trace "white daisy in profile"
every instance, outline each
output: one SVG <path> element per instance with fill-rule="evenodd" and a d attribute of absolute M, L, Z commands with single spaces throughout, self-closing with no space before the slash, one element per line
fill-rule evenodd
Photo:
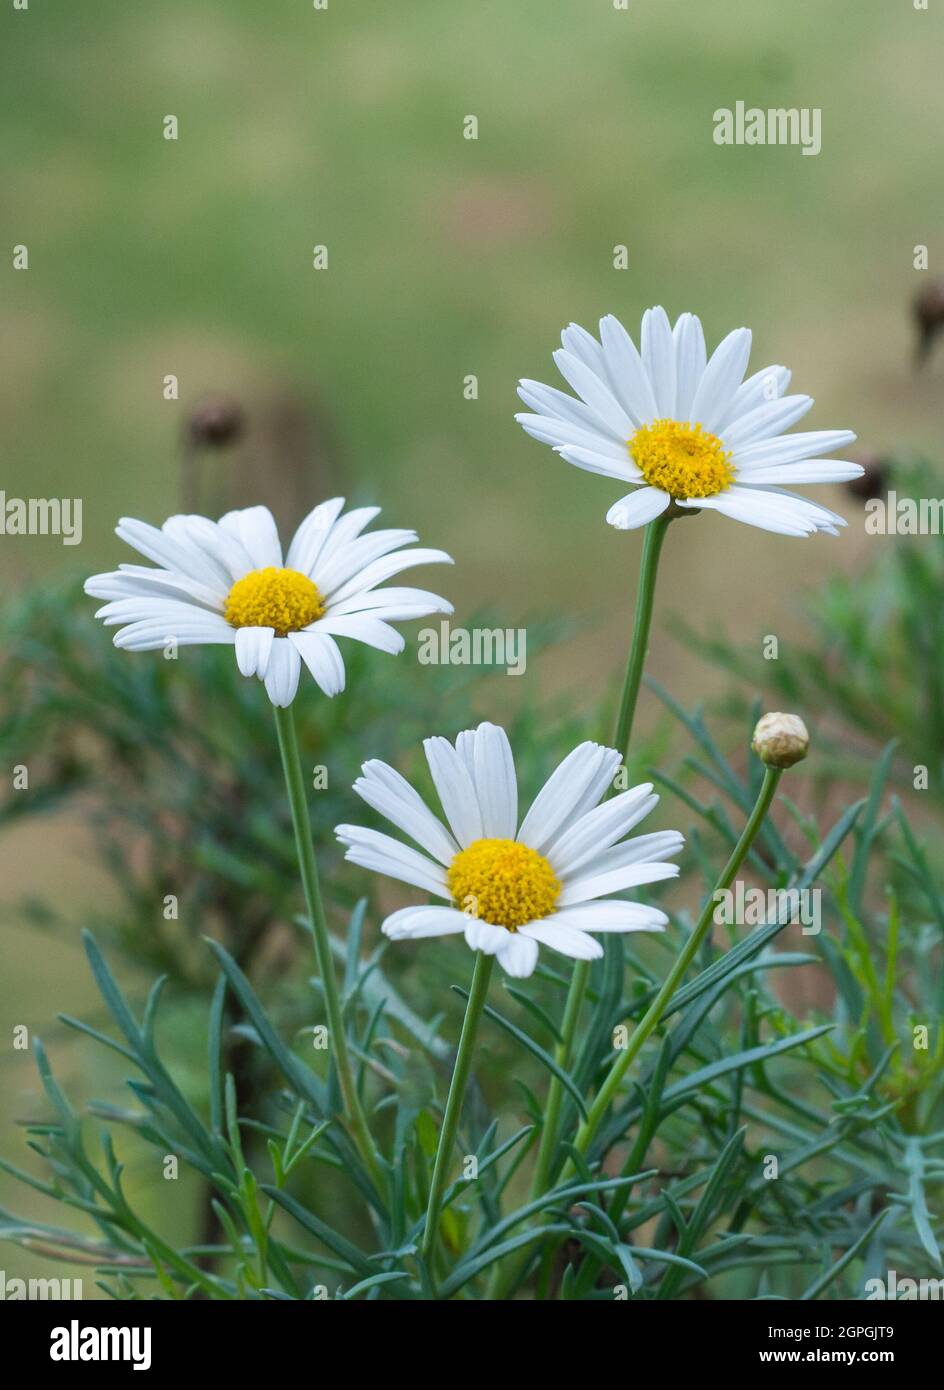
<path fill-rule="evenodd" d="M 395 941 L 463 933 L 469 948 L 495 956 L 508 975 L 524 978 L 534 972 L 539 943 L 576 960 L 591 960 L 604 954 L 595 933 L 662 930 L 669 919 L 660 909 L 609 895 L 678 875 L 678 866 L 665 860 L 681 849 L 684 837 L 672 830 L 623 839 L 659 802 L 648 783 L 602 801 L 620 765 L 620 753 L 592 742 L 583 743 L 565 758 L 539 793 L 519 826 L 517 782 L 512 752 L 505 732 L 490 722 L 459 734 L 454 746 L 442 736 L 424 740 L 424 749 L 447 826 L 399 773 L 381 761 L 368 761 L 353 789 L 368 803 L 412 839 L 419 851 L 380 831 L 344 824 L 335 828 L 349 861 L 414 886 L 444 901 L 444 905 L 411 906 L 395 912 L 383 922 L 382 931 Z"/>
<path fill-rule="evenodd" d="M 115 533 L 160 568 L 126 564 L 85 581 L 86 593 L 109 601 L 95 613 L 108 625 L 120 625 L 114 645 L 133 651 L 156 650 L 170 644 L 233 644 L 239 672 L 262 679 L 273 706 L 288 707 L 296 695 L 302 661 L 326 696 L 333 696 L 345 688 L 345 667 L 335 637 L 351 638 L 389 653 L 401 652 L 405 639 L 390 623 L 453 611 L 451 604 L 436 594 L 412 587 L 377 587 L 410 566 L 453 562 L 441 549 L 406 548 L 418 539 L 414 531 L 390 529 L 361 534 L 381 509 L 373 507 L 356 508 L 343 515 L 344 498 L 334 498 L 315 507 L 298 528 L 284 557 L 275 521 L 264 505 L 229 512 L 216 522 L 198 515 L 171 516 L 160 529 L 138 520 L 122 518 Z"/>
<path fill-rule="evenodd" d="M 611 507 L 606 520 L 620 530 L 646 525 L 670 506 L 711 510 L 769 531 L 802 537 L 821 530 L 835 535 L 846 520 L 827 508 L 780 486 L 846 481 L 863 473 L 857 464 L 823 456 L 854 442 L 855 434 L 846 430 L 785 433 L 809 412 L 814 400 L 807 395 L 785 395 L 792 375 L 784 366 L 769 366 L 745 380 L 752 335 L 745 327 L 730 332 L 708 360 L 702 326 L 697 316 L 685 313 L 671 326 L 663 307 L 654 307 L 643 314 L 640 351 L 624 328 L 612 314 L 600 320 L 600 341 L 574 323 L 562 332 L 562 348 L 553 354 L 556 365 L 579 399 L 535 381 L 521 380 L 518 394 L 533 412 L 515 416 L 526 431 L 575 466 L 630 484 L 633 489 Z"/>

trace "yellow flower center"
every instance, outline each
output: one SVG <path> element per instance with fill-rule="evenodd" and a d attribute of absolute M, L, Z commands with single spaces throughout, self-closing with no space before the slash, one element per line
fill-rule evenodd
<path fill-rule="evenodd" d="M 668 419 L 658 419 L 639 428 L 628 442 L 629 452 L 648 484 L 665 492 L 675 499 L 686 499 L 712 496 L 725 490 L 735 478 L 734 469 L 720 439 L 703 429 L 700 424 L 684 423 Z"/>
<path fill-rule="evenodd" d="M 486 838 L 475 841 L 455 856 L 447 872 L 448 887 L 457 906 L 469 915 L 512 931 L 529 922 L 545 917 L 553 911 L 561 886 L 546 858 L 532 848 L 508 839 Z"/>
<path fill-rule="evenodd" d="M 235 583 L 227 596 L 224 612 L 226 620 L 234 627 L 272 627 L 280 637 L 305 628 L 324 614 L 324 603 L 319 590 L 312 580 L 295 570 L 270 566 L 249 573 Z"/>

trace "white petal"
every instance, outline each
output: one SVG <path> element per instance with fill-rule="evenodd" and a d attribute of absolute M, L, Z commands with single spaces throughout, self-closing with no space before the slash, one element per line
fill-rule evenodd
<path fill-rule="evenodd" d="M 520 928 L 518 934 L 529 937 L 573 959 L 584 960 L 599 959 L 603 954 L 603 947 L 592 937 L 560 920 L 549 917 L 540 921 L 530 923 Z"/>
<path fill-rule="evenodd" d="M 364 827 L 342 824 L 335 828 L 336 837 L 348 847 L 345 856 L 346 860 L 387 876 L 410 884 L 450 902 L 451 898 L 443 867 L 386 834 Z"/>
<path fill-rule="evenodd" d="M 738 468 L 759 466 L 766 463 L 777 464 L 806 460 L 844 448 L 855 441 L 856 436 L 849 430 L 801 432 L 766 441 L 734 451 L 734 462 Z"/>
<path fill-rule="evenodd" d="M 472 777 L 464 761 L 446 738 L 437 737 L 424 740 L 424 747 L 430 771 L 447 820 L 459 844 L 463 848 L 484 836 L 481 812 Z"/>
<path fill-rule="evenodd" d="M 189 541 L 183 542 L 146 523 L 130 518 L 121 518 L 116 528 L 116 534 L 128 544 L 159 565 L 171 571 L 181 573 L 217 591 L 221 590 L 221 577 L 218 565 L 193 543 Z"/>
<path fill-rule="evenodd" d="M 756 496 L 766 494 L 773 505 L 783 505 L 783 500 L 787 499 L 787 505 L 815 525 L 818 530 L 826 530 L 837 535 L 837 528 L 845 528 L 847 523 L 844 517 L 804 495 L 791 492 L 780 487 L 752 484 L 745 490 Z"/>
<path fill-rule="evenodd" d="M 518 932 L 505 934 L 510 938 L 497 953 L 497 958 L 503 970 L 512 978 L 527 978 L 532 974 L 537 963 L 538 955 L 537 943 L 532 939 Z"/>
<path fill-rule="evenodd" d="M 338 548 L 328 561 L 320 561 L 313 567 L 312 576 L 322 593 L 329 595 L 339 590 L 377 559 L 417 542 L 417 534 L 413 530 L 388 528 L 363 535 Z"/>
<path fill-rule="evenodd" d="M 636 428 L 656 418 L 657 408 L 650 379 L 634 342 L 622 324 L 612 314 L 600 319 L 600 330 L 608 377 L 614 392 Z"/>
<path fill-rule="evenodd" d="M 571 323 L 561 332 L 561 342 L 564 349 L 586 365 L 592 372 L 603 380 L 606 379 L 605 356 L 601 345 L 588 330 L 575 323 Z"/>
<path fill-rule="evenodd" d="M 675 346 L 669 321 L 664 309 L 658 306 L 646 311 L 642 319 L 641 339 L 642 359 L 652 385 L 657 407 L 660 417 L 675 418 L 676 402 L 676 361 Z"/>
<path fill-rule="evenodd" d="M 282 567 L 282 552 L 275 521 L 269 509 L 262 505 L 229 512 L 220 518 L 219 525 L 224 531 L 238 540 L 248 554 L 255 568 Z"/>
<path fill-rule="evenodd" d="M 248 553 L 239 541 L 210 519 L 193 513 L 170 516 L 163 524 L 162 531 L 184 545 L 188 545 L 201 551 L 216 567 L 224 593 L 228 592 L 234 582 L 252 570 L 253 563 Z"/>
<path fill-rule="evenodd" d="M 696 388 L 705 370 L 707 357 L 704 335 L 700 320 L 694 314 L 686 313 L 680 316 L 673 329 L 676 358 L 676 401 L 674 417 L 682 422 L 690 421 L 692 404 Z"/>
<path fill-rule="evenodd" d="M 380 514 L 381 508 L 374 506 L 353 509 L 339 518 L 330 529 L 318 556 L 318 565 L 327 564 L 334 555 L 362 532 L 366 526 Z"/>
<path fill-rule="evenodd" d="M 767 495 L 758 490 L 744 488 L 736 496 L 733 489 L 714 497 L 681 501 L 679 505 L 706 510 L 714 510 L 731 519 L 779 534 L 801 537 L 813 534 L 817 527 L 807 519 L 798 519 L 788 515 L 780 508 L 773 506 L 765 499 Z"/>
<path fill-rule="evenodd" d="M 614 437 L 612 432 L 604 430 L 602 423 L 597 430 L 582 428 L 570 422 L 543 415 L 519 413 L 513 418 L 533 437 L 554 447 L 565 446 L 574 446 L 606 455 L 610 454 L 614 446 Z M 624 443 L 635 430 L 630 429 L 620 440 Z"/>
<path fill-rule="evenodd" d="M 325 695 L 332 697 L 344 689 L 345 681 L 345 671 L 343 659 L 334 638 L 319 629 L 321 624 L 316 624 L 315 628 L 289 634 L 288 640 L 293 649 L 302 660 Z"/>
<path fill-rule="evenodd" d="M 275 633 L 271 627 L 244 627 L 236 630 L 235 643 L 235 650 L 237 665 L 242 675 L 246 677 L 258 676 L 264 678 L 267 668 Z"/>
<path fill-rule="evenodd" d="M 162 598 L 136 596 L 113 600 L 97 610 L 95 616 L 103 620 L 108 627 L 126 623 L 113 639 L 117 647 L 133 650 L 153 650 L 164 646 L 172 640 L 184 645 L 211 644 L 227 644 L 234 641 L 235 631 L 220 615 L 188 602 Z"/>
<path fill-rule="evenodd" d="M 474 950 L 479 950 L 488 955 L 497 954 L 507 943 L 507 939 L 511 934 L 504 928 L 463 913 L 464 918 L 466 943 Z"/>
<path fill-rule="evenodd" d="M 588 812 L 575 823 L 570 825 L 547 849 L 547 857 L 558 877 L 571 874 L 585 862 L 623 837 L 658 804 L 658 796 L 652 794 L 652 783 L 646 783 L 621 793 Z"/>
<path fill-rule="evenodd" d="M 557 912 L 544 920 L 550 923 L 560 922 L 586 932 L 607 933 L 611 932 L 620 933 L 642 931 L 662 931 L 668 923 L 668 916 L 658 908 L 617 899 L 589 901 Z"/>
<path fill-rule="evenodd" d="M 289 639 L 276 637 L 273 641 L 264 679 L 266 691 L 273 706 L 285 708 L 291 704 L 297 691 L 301 662 L 297 651 Z"/>
<path fill-rule="evenodd" d="M 447 867 L 458 852 L 459 846 L 411 785 L 394 769 L 378 760 L 372 760 L 363 764 L 363 776 L 355 781 L 353 789 L 364 801 L 404 831 L 425 850 Z"/>
<path fill-rule="evenodd" d="M 684 837 L 676 831 L 663 831 L 638 836 L 607 847 L 600 847 L 578 865 L 581 875 L 602 874 L 633 864 L 666 860 L 679 853 L 684 845 Z"/>
<path fill-rule="evenodd" d="M 392 940 L 409 940 L 457 934 L 464 932 L 467 920 L 462 913 L 453 908 L 431 905 L 406 907 L 388 916 L 382 924 L 381 931 Z"/>
<path fill-rule="evenodd" d="M 336 588 L 322 575 L 320 565 L 315 567 L 314 581 L 329 600 L 328 606 L 332 608 L 337 604 L 355 595 L 372 589 L 405 569 L 428 564 L 454 564 L 452 557 L 442 550 L 416 547 L 383 556 L 362 568 L 345 582 Z"/>
<path fill-rule="evenodd" d="M 427 616 L 438 613 L 449 615 L 454 611 L 453 605 L 441 597 L 428 591 L 405 587 L 391 586 L 356 594 L 340 602 L 332 601 L 326 606 L 326 615 L 331 617 L 369 611 L 371 616 L 388 621 L 396 621 Z"/>
<path fill-rule="evenodd" d="M 628 438 L 633 432 L 633 424 L 611 391 L 608 384 L 583 362 L 566 350 L 560 349 L 553 354 L 554 361 L 562 375 L 590 408 L 617 438 Z"/>
<path fill-rule="evenodd" d="M 671 501 L 670 495 L 656 488 L 647 486 L 633 491 L 616 502 L 607 512 L 606 519 L 609 524 L 620 530 L 635 529 L 648 523 L 667 509 Z"/>
<path fill-rule="evenodd" d="M 300 524 L 290 544 L 285 563 L 287 567 L 309 576 L 316 561 L 335 522 L 343 509 L 345 498 L 333 498 L 316 506 Z"/>
<path fill-rule="evenodd" d="M 728 411 L 719 423 L 719 429 L 723 429 L 761 404 L 777 400 L 785 394 L 789 386 L 792 375 L 788 368 L 778 365 L 772 365 L 761 370 L 745 380 L 735 393 Z"/>
<path fill-rule="evenodd" d="M 522 379 L 517 388 L 521 400 L 539 415 L 573 425 L 582 430 L 597 433 L 602 430 L 611 436 L 613 450 L 617 452 L 621 449 L 625 450 L 625 438 L 623 432 L 606 428 L 605 423 L 589 406 L 557 389 L 528 379 Z"/>
<path fill-rule="evenodd" d="M 517 827 L 517 783 L 512 751 L 505 731 L 494 724 L 484 722 L 475 731 L 463 731 L 457 738 L 456 749 L 472 777 L 480 809 L 484 836 L 491 838 L 514 839 Z"/>
<path fill-rule="evenodd" d="M 106 625 L 111 626 L 125 622 L 156 621 L 167 624 L 175 623 L 187 626 L 199 623 L 214 629 L 222 624 L 228 626 L 222 616 L 185 600 L 176 599 L 155 594 L 129 596 L 113 599 L 95 611 L 95 617 L 103 620 Z"/>
<path fill-rule="evenodd" d="M 597 452 L 573 446 L 556 446 L 556 450 L 565 461 L 586 471 L 628 482 L 636 481 L 642 478 L 641 472 L 632 462 L 628 452 L 624 450 L 625 457 L 618 462 Z"/>
<path fill-rule="evenodd" d="M 584 791 L 574 800 L 571 812 L 565 818 L 560 827 L 562 833 L 569 827 L 575 824 L 588 812 L 593 809 L 610 790 L 614 778 L 622 763 L 622 755 L 616 750 L 604 747 L 596 772 L 587 782 Z"/>
<path fill-rule="evenodd" d="M 780 488 L 752 483 L 748 485 L 735 485 L 717 497 L 705 499 L 693 499 L 689 505 L 702 505 L 719 511 L 734 518 L 775 531 L 783 529 L 785 534 L 811 534 L 822 527 L 841 527 L 847 525 L 843 518 L 803 496 L 787 492 Z"/>
<path fill-rule="evenodd" d="M 813 404 L 813 399 L 805 395 L 792 395 L 776 401 L 759 405 L 753 410 L 741 416 L 722 432 L 722 441 L 729 450 L 738 450 L 781 434 L 790 428 L 809 412 Z"/>
<path fill-rule="evenodd" d="M 133 651 L 146 651 L 162 649 L 172 642 L 179 645 L 232 644 L 236 631 L 223 621 L 210 614 L 200 616 L 200 610 L 193 610 L 196 616 L 189 619 L 176 619 L 169 623 L 157 617 L 132 622 L 115 633 L 113 640 L 115 647 Z"/>
<path fill-rule="evenodd" d="M 542 852 L 562 831 L 599 801 L 620 765 L 621 757 L 618 751 L 586 741 L 567 755 L 551 775 L 535 799 L 525 817 L 517 836 L 518 841 Z"/>
<path fill-rule="evenodd" d="M 746 469 L 737 468 L 737 482 L 746 485 L 759 484 L 763 485 L 785 483 L 802 484 L 825 483 L 847 481 L 862 475 L 864 470 L 860 465 L 845 461 L 826 459 L 814 459 L 787 464 L 759 466 Z"/>
<path fill-rule="evenodd" d="M 714 432 L 730 405 L 735 392 L 741 383 L 749 359 L 751 344 L 751 332 L 745 328 L 740 328 L 727 335 L 713 353 L 695 393 L 691 409 L 692 423 L 701 423 L 704 429 Z"/>
<path fill-rule="evenodd" d="M 196 604 L 211 611 L 222 613 L 226 592 L 222 587 L 210 587 L 183 574 L 142 566 L 122 564 L 118 570 L 93 576 L 84 582 L 84 591 L 91 596 L 108 599 L 118 599 L 128 597 L 163 597 Z"/>
<path fill-rule="evenodd" d="M 568 881 L 564 886 L 558 900 L 558 907 L 565 907 L 633 887 L 677 877 L 680 867 L 672 863 L 646 863 L 630 865 L 604 873 L 590 872 Z"/>
<path fill-rule="evenodd" d="M 387 623 L 374 616 L 361 614 L 354 614 L 347 616 L 328 613 L 313 625 L 313 630 L 334 636 L 348 637 L 380 650 L 396 655 L 404 649 L 405 640 L 401 633 Z"/>

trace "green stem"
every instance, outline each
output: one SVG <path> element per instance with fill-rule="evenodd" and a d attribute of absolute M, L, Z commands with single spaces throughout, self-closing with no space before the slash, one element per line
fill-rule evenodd
<path fill-rule="evenodd" d="M 718 892 L 730 887 L 754 840 L 772 803 L 782 770 L 768 767 L 755 805 L 740 837 L 714 889 L 706 901 L 697 924 L 651 1005 L 634 1030 L 627 1047 L 614 1062 L 590 1109 L 587 1119 L 579 1129 L 574 1146 L 580 1154 L 585 1154 L 593 1140 L 626 1071 L 662 1018 L 674 994 L 712 925 Z M 643 1155 L 643 1147 L 638 1140 L 624 1172 L 631 1172 Z M 572 1161 L 565 1166 L 561 1180 L 566 1181 L 577 1169 Z M 610 1217 L 617 1220 L 623 1205 L 619 1194 Z"/>
<path fill-rule="evenodd" d="M 717 893 L 730 887 L 758 832 L 772 802 L 782 770 L 767 766 L 763 783 L 755 805 L 738 841 L 712 893 L 706 901 L 697 924 L 651 1005 L 632 1033 L 627 1046 L 615 1060 L 589 1111 L 588 1116 L 579 1129 L 575 1144 L 579 1153 L 586 1154 L 627 1070 L 650 1035 L 658 1025 L 670 1001 L 711 927 L 717 905 Z"/>
<path fill-rule="evenodd" d="M 291 811 L 301 878 L 324 996 L 332 1050 L 346 1116 L 358 1150 L 378 1191 L 384 1189 L 380 1162 L 357 1090 L 351 1064 L 314 850 L 309 813 L 292 708 L 275 708 L 274 714 L 288 798 Z"/>
<path fill-rule="evenodd" d="M 550 1180 L 557 1143 L 557 1133 L 563 1097 L 563 1086 L 556 1076 L 552 1076 L 549 1086 L 540 1146 L 531 1188 L 532 1201 L 543 1194 Z M 555 1061 L 564 1071 L 569 1066 L 576 1027 L 589 976 L 590 966 L 589 961 L 577 961 L 574 966 L 563 1018 L 560 1041 L 555 1049 Z"/>
<path fill-rule="evenodd" d="M 665 536 L 672 517 L 671 509 L 654 520 L 646 527 L 636 600 L 634 624 L 614 742 L 625 760 L 627 754 L 647 651 L 652 618 L 658 564 Z"/>
<path fill-rule="evenodd" d="M 556 1076 L 552 1076 L 549 1086 L 538 1154 L 531 1184 L 529 1200 L 533 1201 L 544 1194 L 551 1182 L 563 1095 L 563 1087 Z M 565 1071 L 569 1065 L 575 1032 L 589 977 L 589 961 L 577 961 L 574 965 L 563 1017 L 560 1040 L 554 1051 L 555 1062 Z M 503 1300 L 536 1251 L 536 1246 L 530 1246 L 494 1265 L 487 1296 L 491 1300 Z"/>
<path fill-rule="evenodd" d="M 464 1096 L 471 1067 L 475 1037 L 485 1002 L 494 960 L 493 956 L 477 951 L 474 970 L 441 1129 L 429 1195 L 421 1252 L 423 1259 L 430 1265 L 438 1230 L 440 1211 Z"/>
<path fill-rule="evenodd" d="M 651 627 L 658 566 L 665 535 L 674 512 L 670 509 L 646 527 L 637 590 L 633 628 L 613 746 L 619 750 L 624 761 L 628 753 Z M 551 1076 L 539 1151 L 531 1187 L 531 1199 L 535 1200 L 546 1191 L 552 1172 L 563 1093 L 563 1086 L 556 1076 Z M 574 966 L 565 1006 L 560 1042 L 555 1049 L 555 1060 L 564 1071 L 568 1070 L 577 1022 L 589 978 L 589 963 L 580 961 Z M 516 1259 L 496 1265 L 491 1283 L 492 1297 L 499 1297 L 534 1251 L 526 1250 Z"/>
<path fill-rule="evenodd" d="M 666 532 L 673 514 L 669 510 L 646 527 L 637 591 L 633 630 L 614 740 L 614 744 L 625 760 L 627 756 L 650 633 L 659 560 Z M 532 1195 L 533 1199 L 543 1193 L 556 1141 L 556 1131 L 563 1094 L 562 1084 L 553 1076 L 550 1083 L 541 1146 Z M 570 1052 L 580 1008 L 589 976 L 589 963 L 578 961 L 574 968 L 565 1008 L 562 1030 L 562 1042 L 557 1049 L 556 1060 L 565 1070 L 570 1060 Z"/>
<path fill-rule="evenodd" d="M 651 626 L 658 564 L 666 532 L 673 513 L 669 511 L 651 522 L 646 528 L 637 592 L 633 630 L 614 741 L 624 760 L 627 756 Z M 564 1090 L 557 1077 L 551 1077 L 540 1149 L 531 1192 L 532 1200 L 543 1194 L 550 1174 L 557 1138 L 557 1129 Z M 573 970 L 564 1013 L 561 1042 L 556 1050 L 555 1059 L 565 1071 L 569 1065 L 572 1043 L 581 1006 L 589 977 L 589 962 L 577 962 Z"/>

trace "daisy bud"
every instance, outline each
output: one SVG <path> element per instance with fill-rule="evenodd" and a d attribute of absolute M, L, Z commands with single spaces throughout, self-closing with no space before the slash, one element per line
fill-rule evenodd
<path fill-rule="evenodd" d="M 244 431 L 245 419 L 242 409 L 237 401 L 227 396 L 219 395 L 206 397 L 195 406 L 185 427 L 190 441 L 196 447 L 225 448 L 238 441 Z"/>
<path fill-rule="evenodd" d="M 764 715 L 758 722 L 754 731 L 752 742 L 753 751 L 766 765 L 782 769 L 789 768 L 806 757 L 809 746 L 809 734 L 803 721 L 796 715 L 779 712 L 772 712 Z"/>

